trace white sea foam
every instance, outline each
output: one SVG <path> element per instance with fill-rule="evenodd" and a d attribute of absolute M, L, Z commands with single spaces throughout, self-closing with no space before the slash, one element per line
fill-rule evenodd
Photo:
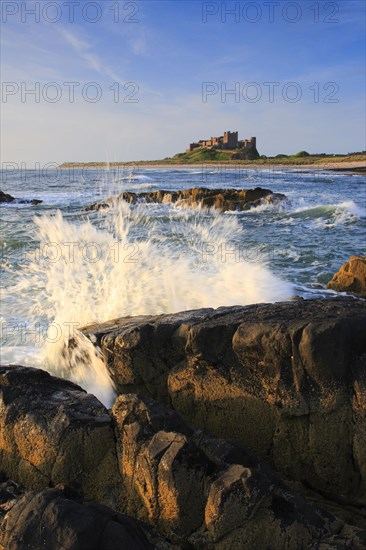
<path fill-rule="evenodd" d="M 364 218 L 366 217 L 366 213 L 364 209 L 355 204 L 355 202 L 351 200 L 349 200 L 343 202 L 339 204 L 339 207 L 347 210 L 352 214 L 360 218 Z"/>
<path fill-rule="evenodd" d="M 349 200 L 336 204 L 308 204 L 301 198 L 292 197 L 292 198 L 272 204 L 262 204 L 243 213 L 238 214 L 254 215 L 266 212 L 270 213 L 272 212 L 285 216 L 273 221 L 277 224 L 291 224 L 298 219 L 309 220 L 315 227 L 324 228 L 328 228 L 340 225 L 347 225 L 355 223 L 362 219 L 366 216 L 364 209 L 351 200 Z"/>
<path fill-rule="evenodd" d="M 215 211 L 178 209 L 173 206 L 160 206 L 169 220 L 168 224 L 148 216 L 151 205 L 129 205 L 121 201 L 112 211 L 98 216 L 98 227 L 89 220 L 78 221 L 63 217 L 59 211 L 55 216 L 44 215 L 35 219 L 41 251 L 48 250 L 54 255 L 52 261 L 42 254 L 36 261 L 32 256 L 24 267 L 20 282 L 12 290 L 13 295 L 27 291 L 30 301 L 23 300 L 19 314 L 31 323 L 43 319 L 62 329 L 59 337 L 50 337 L 41 350 L 38 363 L 57 375 L 70 378 L 98 396 L 108 406 L 113 401 L 113 387 L 101 355 L 92 343 L 77 329 L 70 341 L 70 323 L 77 323 L 76 328 L 95 322 L 100 322 L 127 315 L 171 313 L 196 308 L 286 300 L 292 293 L 292 286 L 274 275 L 263 262 L 250 262 L 241 245 L 246 241 L 243 231 L 236 217 L 223 216 Z"/>
<path fill-rule="evenodd" d="M 339 205 L 331 205 L 325 208 L 325 212 L 321 212 L 321 216 L 314 222 L 316 227 L 323 228 L 330 228 L 341 225 L 348 225 L 356 223 L 361 219 L 365 217 L 365 213 L 353 200 L 349 200 L 338 204 Z"/>
<path fill-rule="evenodd" d="M 271 203 L 264 200 L 263 203 L 257 206 L 253 207 L 246 211 L 243 211 L 247 214 L 256 214 L 264 212 L 283 212 L 289 210 L 290 204 L 287 200 L 281 200 Z"/>

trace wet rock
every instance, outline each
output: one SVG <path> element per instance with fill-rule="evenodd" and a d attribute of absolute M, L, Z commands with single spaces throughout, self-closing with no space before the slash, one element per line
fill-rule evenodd
<path fill-rule="evenodd" d="M 0 203 L 7 203 L 12 202 L 16 199 L 9 194 L 5 193 L 4 192 L 0 190 Z"/>
<path fill-rule="evenodd" d="M 284 303 L 200 310 L 167 315 L 124 318 L 83 330 L 102 348 L 111 375 L 120 393 L 136 392 L 172 406 L 188 424 L 204 429 L 217 436 L 234 442 L 288 478 L 303 483 L 331 499 L 341 496 L 349 505 L 366 506 L 366 373 L 365 368 L 366 346 L 366 312 L 363 300 L 337 298 L 329 300 L 301 300 Z"/>
<path fill-rule="evenodd" d="M 28 200 L 24 199 L 18 199 L 12 196 L 1 191 L 0 192 L 0 203 L 12 203 L 14 202 L 18 204 L 28 204 L 37 205 L 42 203 L 44 201 L 37 199 Z"/>
<path fill-rule="evenodd" d="M 331 281 L 328 283 L 327 288 L 341 292 L 350 292 L 366 298 L 366 258 L 359 256 L 352 256 L 340 269 L 333 277 Z"/>
<path fill-rule="evenodd" d="M 138 202 L 172 204 L 173 203 L 181 206 L 194 207 L 213 207 L 221 211 L 247 210 L 265 203 L 273 203 L 285 199 L 285 195 L 257 187 L 254 189 L 218 189 L 194 188 L 185 190 L 173 191 L 160 190 L 152 192 L 138 193 L 127 192 L 123 193 L 117 197 L 112 197 L 105 202 L 101 203 L 96 203 L 87 208 L 86 211 L 95 210 L 102 210 L 111 207 L 121 199 L 133 204 Z"/>
<path fill-rule="evenodd" d="M 30 492 L 21 497 L 10 509 L 2 520 L 0 534 L 0 548 L 8 550 L 49 550 L 53 549 L 72 550 L 115 550 L 119 548 L 126 548 L 133 550 L 151 550 L 155 547 L 148 539 L 142 526 L 135 521 L 123 515 L 96 503 L 84 503 L 73 500 L 66 496 L 64 491 L 56 489 L 46 489 L 40 492 Z"/>
<path fill-rule="evenodd" d="M 0 367 L 0 469 L 7 477 L 15 480 L 27 489 L 38 489 L 63 483 L 79 489 L 84 496 L 112 506 L 116 505 L 120 498 L 119 489 L 118 469 L 116 460 L 114 434 L 111 419 L 108 412 L 98 400 L 73 383 L 53 377 L 41 370 L 16 366 Z"/>
<path fill-rule="evenodd" d="M 39 199 L 33 199 L 31 200 L 17 200 L 18 203 L 23 204 L 28 204 L 37 205 L 43 203 L 43 201 Z"/>

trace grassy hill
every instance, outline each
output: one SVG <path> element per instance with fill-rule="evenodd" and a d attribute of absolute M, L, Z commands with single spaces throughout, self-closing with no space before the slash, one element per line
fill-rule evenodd
<path fill-rule="evenodd" d="M 171 162 L 186 163 L 190 164 L 217 161 L 226 162 L 234 160 L 232 156 L 239 155 L 244 155 L 240 160 L 254 160 L 259 159 L 259 154 L 256 149 L 245 152 L 241 149 L 233 150 L 213 150 L 203 148 L 205 149 L 196 149 L 192 151 L 183 153 L 179 153 L 171 158 Z"/>

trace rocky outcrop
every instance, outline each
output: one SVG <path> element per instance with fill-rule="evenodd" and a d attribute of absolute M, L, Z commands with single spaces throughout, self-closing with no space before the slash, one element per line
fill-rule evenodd
<path fill-rule="evenodd" d="M 55 378 L 41 370 L 15 366 L 0 367 L 0 471 L 10 478 L 15 480 L 27 489 L 38 489 L 63 483 L 78 488 L 86 498 L 90 498 L 111 506 L 116 506 L 120 499 L 115 447 L 114 431 L 111 418 L 104 406 L 93 396 L 87 393 L 73 383 Z"/>
<path fill-rule="evenodd" d="M 355 548 L 361 548 L 366 541 L 366 531 L 350 525 L 310 504 L 286 486 L 277 475 L 259 463 L 245 452 L 229 442 L 211 437 L 201 431 L 192 429 L 172 410 L 147 398 L 142 398 L 129 394 L 118 398 L 113 408 L 116 430 L 119 465 L 128 507 L 128 514 L 148 522 L 175 544 L 189 543 L 194 548 L 239 548 L 248 549 L 257 548 L 290 549 L 317 548 L 318 543 L 334 540 L 339 544 L 353 542 Z"/>
<path fill-rule="evenodd" d="M 131 394 L 118 396 L 110 415 L 96 399 L 73 384 L 53 377 L 44 372 L 17 366 L 1 367 L 0 469 L 7 480 L 10 472 L 17 483 L 9 481 L 0 485 L 0 546 L 7 550 L 39 550 L 59 547 L 67 550 L 116 548 L 116 541 L 125 548 L 150 548 L 149 543 L 162 550 L 170 547 L 219 549 L 240 548 L 247 550 L 254 548 L 329 550 L 344 547 L 362 550 L 366 545 L 365 518 L 356 507 L 333 503 L 336 513 L 326 512 L 328 500 L 315 493 L 306 499 L 285 480 L 243 448 L 188 425 L 172 408 L 148 398 Z M 138 523 L 98 504 L 83 501 L 81 495 L 87 500 L 109 501 L 111 507 L 137 519 Z M 36 485 L 38 490 L 23 494 L 18 485 L 21 481 L 28 490 Z M 161 535 L 156 535 L 141 524 L 142 519 Z M 350 521 L 343 520 L 343 508 L 349 511 Z M 53 453 L 58 440 L 57 459 Z M 263 421 L 257 417 L 258 426 Z"/>
<path fill-rule="evenodd" d="M 366 258 L 359 256 L 352 256 L 340 269 L 333 277 L 331 281 L 328 283 L 327 288 L 341 292 L 348 292 L 356 294 L 363 297 L 366 297 Z"/>
<path fill-rule="evenodd" d="M 145 529 L 135 521 L 123 515 L 96 503 L 82 503 L 71 489 L 63 489 L 46 489 L 40 492 L 31 492 L 8 502 L 6 515 L 1 522 L 0 535 L 0 549 L 9 550 L 113 550 L 125 548 L 133 550 L 152 550 L 156 547 L 148 539 Z"/>
<path fill-rule="evenodd" d="M 300 482 L 332 499 L 340 499 L 358 507 L 366 506 L 366 383 L 364 362 L 366 355 L 366 312 L 363 300 L 337 298 L 330 300 L 301 300 L 284 303 L 200 310 L 168 315 L 123 318 L 83 330 L 102 348 L 111 375 L 120 393 L 132 392 L 148 396 L 173 407 L 188 423 L 236 443 L 289 479 Z"/>
<path fill-rule="evenodd" d="M 221 211 L 248 210 L 261 204 L 272 203 L 284 199 L 285 195 L 273 192 L 269 190 L 258 187 L 254 189 L 218 189 L 194 188 L 185 190 L 173 191 L 160 190 L 152 192 L 138 193 L 127 192 L 123 193 L 117 197 L 111 197 L 107 202 L 101 203 L 96 203 L 87 208 L 86 211 L 95 210 L 100 210 L 111 207 L 119 201 L 122 200 L 133 204 L 142 201 L 148 203 L 160 203 L 169 204 L 173 203 L 180 206 L 195 207 L 213 207 Z"/>
<path fill-rule="evenodd" d="M 9 194 L 5 193 L 4 192 L 0 190 L 0 203 L 12 203 L 14 202 L 20 204 L 28 204 L 37 205 L 43 202 L 42 200 L 36 199 L 29 200 L 23 199 L 17 199 Z"/>

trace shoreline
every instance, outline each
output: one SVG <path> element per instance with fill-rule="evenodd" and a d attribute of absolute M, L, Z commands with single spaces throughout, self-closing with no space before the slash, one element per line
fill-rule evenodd
<path fill-rule="evenodd" d="M 351 161 L 349 162 L 334 162 L 314 164 L 288 164 L 266 163 L 257 164 L 251 163 L 232 163 L 227 162 L 187 164 L 172 164 L 156 162 L 143 162 L 109 163 L 108 165 L 105 163 L 66 163 L 57 167 L 63 170 L 72 169 L 88 170 L 99 169 L 103 169 L 107 170 L 119 168 L 134 168 L 171 169 L 178 169 L 185 170 L 201 168 L 219 168 L 226 167 L 236 169 L 234 168 L 269 170 L 283 170 L 287 169 L 292 170 L 311 171 L 315 170 L 320 171 L 353 171 L 362 173 L 366 173 L 366 161 Z"/>

